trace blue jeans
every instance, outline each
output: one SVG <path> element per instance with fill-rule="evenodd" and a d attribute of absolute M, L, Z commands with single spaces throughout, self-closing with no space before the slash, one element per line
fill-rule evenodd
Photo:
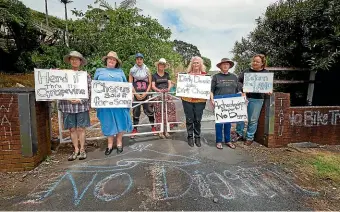
<path fill-rule="evenodd" d="M 262 99 L 256 99 L 248 98 L 247 115 L 248 113 L 248 125 L 246 135 L 246 139 L 249 140 L 254 140 L 254 136 L 257 130 L 258 122 L 259 117 L 260 115 L 264 100 Z M 238 122 L 236 128 L 236 132 L 240 135 L 244 137 L 244 122 Z"/>
<path fill-rule="evenodd" d="M 230 132 L 231 130 L 231 123 L 223 123 L 225 124 L 216 123 L 215 126 L 216 139 L 216 143 L 220 143 L 223 142 L 223 138 L 222 131 L 224 131 L 224 137 L 226 143 L 230 142 L 231 140 Z M 224 130 L 223 129 L 224 126 Z"/>

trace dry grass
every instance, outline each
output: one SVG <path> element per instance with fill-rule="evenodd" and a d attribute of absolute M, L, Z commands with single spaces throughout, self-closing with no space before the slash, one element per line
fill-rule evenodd
<path fill-rule="evenodd" d="M 336 146 L 326 146 L 322 148 L 279 148 L 271 149 L 258 145 L 253 145 L 250 147 L 243 147 L 248 152 L 255 158 L 254 160 L 259 163 L 266 164 L 270 163 L 281 167 L 288 173 L 294 176 L 296 183 L 301 186 L 310 190 L 319 192 L 320 196 L 310 198 L 306 199 L 306 204 L 315 210 L 339 210 L 340 206 L 340 148 Z"/>
<path fill-rule="evenodd" d="M 33 73 L 29 74 L 10 74 L 0 73 L 0 88 L 11 87 L 16 87 L 16 84 L 19 83 L 26 87 L 34 87 L 34 75 Z"/>

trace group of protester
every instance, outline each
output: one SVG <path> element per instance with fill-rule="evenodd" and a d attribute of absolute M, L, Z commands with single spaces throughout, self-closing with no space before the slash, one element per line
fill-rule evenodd
<path fill-rule="evenodd" d="M 131 121 L 130 108 L 96 108 L 97 116 L 100 122 L 103 135 L 108 138 L 108 146 L 105 151 L 105 155 L 110 155 L 114 148 L 114 139 L 116 140 L 117 154 L 123 153 L 123 146 L 122 139 L 124 133 L 131 133 L 132 139 L 138 131 L 137 127 L 141 113 L 141 106 L 150 123 L 155 136 L 159 130 L 159 123 L 155 128 L 154 123 L 176 122 L 176 109 L 171 95 L 167 94 L 174 88 L 168 72 L 164 71 L 170 67 L 164 58 L 155 63 L 157 70 L 153 75 L 144 63 L 144 55 L 140 53 L 135 54 L 136 63 L 130 70 L 128 81 L 122 69 L 122 62 L 119 58 L 116 52 L 110 52 L 102 59 L 106 67 L 97 69 L 94 75 L 94 80 L 119 82 L 129 82 L 133 84 L 134 103 L 132 119 Z M 68 159 L 71 161 L 78 158 L 82 160 L 86 158 L 85 143 L 85 128 L 90 126 L 90 96 L 89 99 L 64 100 L 58 101 L 58 109 L 62 112 L 63 116 L 64 128 L 70 130 L 74 151 Z M 232 140 L 231 135 L 231 123 L 219 124 L 215 124 L 216 138 L 216 147 L 223 150 L 223 136 L 224 142 L 228 147 L 235 149 L 235 145 L 231 142 L 244 140 L 246 145 L 251 145 L 257 128 L 257 124 L 264 99 L 264 94 L 256 93 L 247 93 L 246 96 L 248 103 L 247 109 L 248 117 L 248 127 L 244 136 L 244 122 L 237 122 L 236 135 Z M 223 58 L 217 66 L 221 71 L 212 77 L 210 102 L 214 105 L 214 97 L 217 96 L 235 94 L 241 95 L 243 85 L 244 73 L 249 72 L 268 72 L 265 68 L 266 62 L 265 56 L 260 54 L 253 57 L 251 63 L 251 67 L 243 72 L 238 76 L 228 71 L 234 66 L 234 62 L 227 58 Z M 194 147 L 194 145 L 201 148 L 201 121 L 207 100 L 187 97 L 181 97 L 186 120 L 187 140 L 189 146 Z M 73 71 L 79 71 L 81 67 L 87 64 L 87 60 L 78 51 L 73 51 L 64 57 L 64 61 L 70 64 Z M 194 75 L 207 75 L 202 57 L 197 56 L 192 58 L 187 69 L 187 74 Z M 157 100 L 163 100 L 163 104 L 158 103 L 152 104 L 147 101 L 151 96 L 150 91 L 161 93 L 162 97 Z M 164 131 L 158 134 L 162 138 L 167 138 L 170 136 L 165 126 Z M 91 78 L 88 74 L 88 81 L 89 97 L 91 94 Z M 167 104 L 167 111 L 164 104 Z"/>

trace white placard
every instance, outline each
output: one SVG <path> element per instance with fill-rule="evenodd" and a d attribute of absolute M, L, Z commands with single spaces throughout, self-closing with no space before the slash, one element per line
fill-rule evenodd
<path fill-rule="evenodd" d="M 35 87 L 36 101 L 62 100 L 83 99 L 88 99 L 88 87 L 87 72 L 82 71 L 64 70 L 37 69 L 34 69 Z"/>
<path fill-rule="evenodd" d="M 274 73 L 245 73 L 244 75 L 243 92 L 248 93 L 272 93 L 273 91 L 273 83 Z"/>
<path fill-rule="evenodd" d="M 222 98 L 214 99 L 214 103 L 215 109 L 214 108 L 215 114 L 215 123 L 227 123 L 234 122 L 247 121 L 247 104 L 245 98 L 246 97 L 239 96 L 241 97 L 236 97 Z"/>
<path fill-rule="evenodd" d="M 91 107 L 94 108 L 131 108 L 132 106 L 132 83 L 123 82 L 101 81 L 96 80 L 92 80 L 91 85 Z"/>
<path fill-rule="evenodd" d="M 186 74 L 178 74 L 177 84 L 176 91 L 176 96 L 183 97 L 197 98 L 204 99 L 210 99 L 211 83 L 211 77 L 209 76 L 194 75 Z"/>

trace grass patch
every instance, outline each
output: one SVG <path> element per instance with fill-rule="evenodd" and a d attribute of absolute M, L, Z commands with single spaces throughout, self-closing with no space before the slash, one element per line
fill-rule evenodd
<path fill-rule="evenodd" d="M 326 179 L 330 179 L 336 183 L 340 183 L 340 156 L 339 154 L 329 153 L 317 153 L 314 158 L 310 160 L 311 165 L 314 167 L 315 173 L 319 178 Z"/>
<path fill-rule="evenodd" d="M 16 84 L 19 83 L 26 87 L 34 87 L 34 75 L 33 73 L 27 74 L 12 74 L 0 73 L 0 88 L 12 87 L 16 87 Z"/>

